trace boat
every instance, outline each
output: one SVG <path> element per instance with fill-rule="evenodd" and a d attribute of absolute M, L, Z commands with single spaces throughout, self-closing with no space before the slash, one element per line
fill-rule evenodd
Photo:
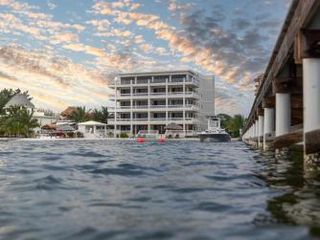
<path fill-rule="evenodd" d="M 198 133 L 199 139 L 200 137 L 200 142 L 206 142 L 204 141 L 215 142 L 228 142 L 232 141 L 230 135 L 225 131 L 226 130 L 221 128 L 220 118 L 219 118 L 215 116 L 209 116 L 208 119 L 208 129 L 202 132 Z"/>
<path fill-rule="evenodd" d="M 158 130 L 140 130 L 136 135 L 136 139 L 138 143 L 151 142 L 157 142 L 161 143 L 165 142 L 165 140 L 164 136 L 160 135 Z"/>

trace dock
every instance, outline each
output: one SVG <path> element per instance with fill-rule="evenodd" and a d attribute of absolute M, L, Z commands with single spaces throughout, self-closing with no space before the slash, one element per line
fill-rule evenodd
<path fill-rule="evenodd" d="M 257 89 L 255 99 L 243 130 L 242 139 L 244 142 L 262 150 L 271 150 L 277 152 L 285 151 L 294 145 L 301 146 L 304 156 L 304 164 L 307 166 L 320 166 L 320 0 L 293 0 L 292 4 L 290 8 L 264 74 L 255 79 Z"/>

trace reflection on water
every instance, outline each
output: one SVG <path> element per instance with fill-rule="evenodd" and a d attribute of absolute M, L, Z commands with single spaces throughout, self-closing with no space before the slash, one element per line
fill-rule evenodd
<path fill-rule="evenodd" d="M 307 174 L 303 173 L 302 163 L 297 154 L 286 159 L 276 159 L 272 156 L 251 150 L 241 142 L 215 144 L 187 141 L 158 144 L 149 143 L 141 144 L 125 141 L 16 141 L 0 142 L 0 239 L 196 239 L 312 239 L 320 236 L 320 178 L 318 173 Z"/>
<path fill-rule="evenodd" d="M 266 155 L 265 167 L 262 174 L 269 187 L 280 190 L 284 193 L 268 200 L 267 210 L 271 212 L 272 215 L 278 223 L 286 224 L 294 226 L 300 225 L 309 226 L 309 230 L 311 235 L 320 237 L 320 173 L 316 171 L 310 172 L 304 172 L 303 163 L 303 158 L 302 153 L 294 152 L 289 156 L 275 159 L 272 155 Z"/>

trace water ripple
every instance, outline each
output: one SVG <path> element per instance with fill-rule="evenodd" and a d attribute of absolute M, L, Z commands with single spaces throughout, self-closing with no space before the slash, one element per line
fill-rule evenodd
<path fill-rule="evenodd" d="M 300 161 L 294 157 L 289 159 L 274 159 L 273 155 L 251 150 L 241 142 L 234 142 L 227 144 L 209 144 L 192 141 L 169 142 L 165 144 L 152 143 L 140 144 L 129 141 L 18 141 L 1 142 L 0 155 L 0 239 L 155 239 L 302 239 L 311 239 L 320 236 L 320 175 L 316 173 L 306 175 Z"/>

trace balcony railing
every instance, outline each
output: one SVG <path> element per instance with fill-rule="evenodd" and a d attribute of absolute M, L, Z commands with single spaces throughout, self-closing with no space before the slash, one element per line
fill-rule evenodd
<path fill-rule="evenodd" d="M 149 85 L 166 84 L 184 83 L 182 82 L 189 83 L 193 83 L 197 85 L 199 84 L 199 79 L 190 76 L 184 77 L 176 77 L 172 76 L 171 78 L 157 79 L 151 79 L 153 78 L 147 79 L 141 79 L 133 80 L 135 79 L 129 80 L 120 80 L 118 79 L 111 83 L 110 86 L 114 87 L 115 85 L 119 86 L 136 85 L 151 84 Z"/>
<path fill-rule="evenodd" d="M 150 109 L 156 109 L 167 108 L 171 109 L 176 108 L 197 108 L 200 106 L 193 104 L 186 104 L 184 107 L 183 104 L 177 104 L 175 105 L 150 105 Z M 148 105 L 134 105 L 136 106 L 132 106 L 132 109 L 147 109 L 149 108 Z M 121 106 L 117 109 L 124 110 L 129 110 L 131 109 L 131 106 Z"/>
<path fill-rule="evenodd" d="M 143 97 L 152 96 L 175 96 L 177 95 L 182 96 L 184 95 L 191 96 L 193 95 L 198 97 L 199 96 L 197 92 L 190 92 L 192 91 L 188 92 L 168 92 L 168 94 L 165 93 L 167 92 L 154 92 L 150 93 L 150 94 L 146 92 L 147 93 L 132 93 L 134 94 L 127 93 L 117 94 L 117 97 L 132 97 L 139 96 Z"/>
<path fill-rule="evenodd" d="M 186 119 L 180 118 L 167 118 L 169 119 L 163 118 L 149 118 L 151 119 L 145 118 L 132 118 L 134 119 L 128 118 L 117 118 L 117 122 L 141 122 L 148 121 L 152 122 L 159 121 L 167 121 L 168 119 L 168 122 L 181 121 L 195 121 L 198 119 L 194 118 L 184 118 Z M 114 119 L 109 119 L 109 122 L 114 122 Z"/>

